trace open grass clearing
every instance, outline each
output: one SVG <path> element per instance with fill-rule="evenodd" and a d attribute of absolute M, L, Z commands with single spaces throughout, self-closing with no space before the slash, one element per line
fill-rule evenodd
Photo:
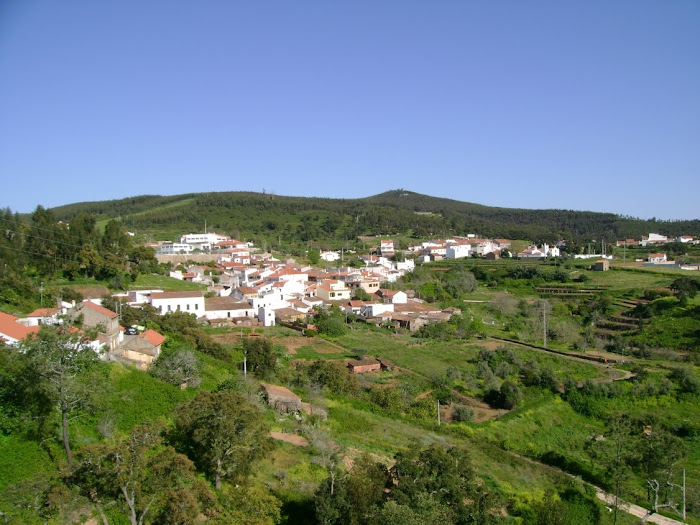
<path fill-rule="evenodd" d="M 130 289 L 160 289 L 166 291 L 193 291 L 206 289 L 206 287 L 200 284 L 178 279 L 163 275 L 153 274 L 140 274 L 134 283 L 129 286 Z"/>

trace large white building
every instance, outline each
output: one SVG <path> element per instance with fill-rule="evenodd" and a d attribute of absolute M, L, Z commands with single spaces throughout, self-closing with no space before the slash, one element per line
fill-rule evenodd
<path fill-rule="evenodd" d="M 203 316 L 205 312 L 205 305 L 203 293 L 200 291 L 181 291 L 179 292 L 164 292 L 151 294 L 150 301 L 152 306 L 158 310 L 160 314 L 165 314 L 169 312 L 181 311 L 193 314 L 199 317 Z"/>
<path fill-rule="evenodd" d="M 202 251 L 208 251 L 219 242 L 230 240 L 230 237 L 224 235 L 213 233 L 203 233 L 201 234 L 189 234 L 183 235 L 180 239 L 180 243 L 191 246 L 193 250 L 198 249 Z"/>
<path fill-rule="evenodd" d="M 447 246 L 446 251 L 446 259 L 456 259 L 469 257 L 471 253 L 471 244 L 452 244 Z"/>

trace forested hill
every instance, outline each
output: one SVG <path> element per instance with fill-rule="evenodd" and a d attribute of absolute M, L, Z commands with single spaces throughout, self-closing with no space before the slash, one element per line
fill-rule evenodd
<path fill-rule="evenodd" d="M 92 214 L 100 221 L 119 218 L 125 227 L 161 238 L 188 231 L 201 231 L 206 223 L 208 228 L 248 239 L 283 238 L 288 241 L 351 240 L 361 235 L 381 235 L 404 234 L 422 237 L 474 234 L 490 237 L 552 241 L 561 238 L 581 240 L 635 237 L 654 232 L 670 236 L 687 235 L 700 235 L 700 220 L 680 221 L 640 220 L 613 214 L 565 210 L 535 210 L 492 207 L 429 196 L 403 190 L 395 190 L 361 199 L 337 199 L 306 197 L 292 197 L 250 192 L 226 192 L 187 194 L 172 196 L 140 196 L 118 200 L 80 203 L 57 207 L 52 210 L 58 219 L 67 221 L 79 214 Z"/>

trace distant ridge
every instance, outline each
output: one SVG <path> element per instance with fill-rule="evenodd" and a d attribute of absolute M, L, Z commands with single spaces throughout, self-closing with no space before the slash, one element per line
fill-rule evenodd
<path fill-rule="evenodd" d="M 113 219 L 120 219 L 127 228 L 151 234 L 156 237 L 169 235 L 175 232 L 202 231 L 205 219 L 210 230 L 234 233 L 246 238 L 310 241 L 329 240 L 352 240 L 361 235 L 408 235 L 423 237 L 475 234 L 490 237 L 552 241 L 563 238 L 577 240 L 637 238 L 652 231 L 670 236 L 700 235 L 700 220 L 676 221 L 643 220 L 607 213 L 566 210 L 537 210 L 494 207 L 426 195 L 399 189 L 364 198 L 340 199 L 309 197 L 295 197 L 253 192 L 224 192 L 194 193 L 169 196 L 145 195 L 116 200 L 75 203 L 51 209 L 58 219 L 68 221 L 78 214 L 92 214 L 101 222 Z"/>

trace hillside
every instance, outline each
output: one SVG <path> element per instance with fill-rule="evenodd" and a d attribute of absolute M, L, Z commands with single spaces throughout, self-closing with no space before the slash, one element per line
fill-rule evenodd
<path fill-rule="evenodd" d="M 68 220 L 81 213 L 93 214 L 99 222 L 118 217 L 127 228 L 165 238 L 172 233 L 202 230 L 206 221 L 209 228 L 242 237 L 261 240 L 282 238 L 288 241 L 334 240 L 339 241 L 353 240 L 360 235 L 402 234 L 416 237 L 475 234 L 486 236 L 552 241 L 562 238 L 577 239 L 639 237 L 652 231 L 671 236 L 700 234 L 700 220 L 672 221 L 642 220 L 606 213 L 565 210 L 534 210 L 493 207 L 424 195 L 404 190 L 394 190 L 377 195 L 358 199 L 338 199 L 307 197 L 293 197 L 247 192 L 223 192 L 160 196 L 139 196 L 118 200 L 70 204 L 52 209 L 58 219 Z"/>

